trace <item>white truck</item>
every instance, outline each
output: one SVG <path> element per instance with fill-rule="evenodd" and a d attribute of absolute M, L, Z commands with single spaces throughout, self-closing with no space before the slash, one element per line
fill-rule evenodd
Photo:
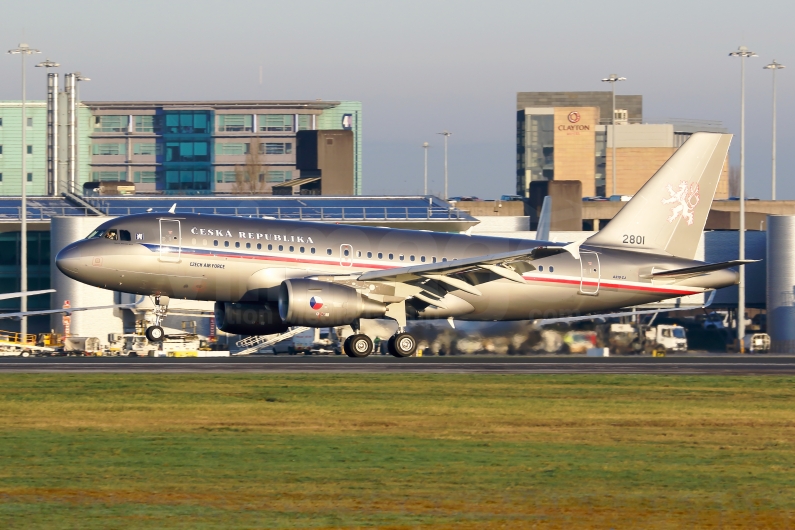
<path fill-rule="evenodd" d="M 655 355 L 663 354 L 669 352 L 686 352 L 688 348 L 685 328 L 677 325 L 663 324 L 648 326 L 629 324 L 610 324 L 608 344 L 611 350 L 617 353 L 633 353 L 638 354 L 643 352 Z"/>

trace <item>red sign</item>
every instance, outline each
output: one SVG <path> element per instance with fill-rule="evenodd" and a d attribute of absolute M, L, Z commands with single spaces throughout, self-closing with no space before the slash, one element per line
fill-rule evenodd
<path fill-rule="evenodd" d="M 568 114 L 568 119 L 571 123 L 575 123 L 579 122 L 581 118 L 580 113 L 576 111 L 573 111 Z"/>

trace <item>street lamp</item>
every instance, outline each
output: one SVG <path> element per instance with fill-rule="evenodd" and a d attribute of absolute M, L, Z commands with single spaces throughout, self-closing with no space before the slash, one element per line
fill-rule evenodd
<path fill-rule="evenodd" d="M 619 77 L 615 74 L 610 74 L 609 78 L 603 78 L 601 82 L 607 82 L 611 83 L 612 95 L 612 109 L 611 124 L 612 146 L 612 159 L 611 163 L 612 167 L 612 195 L 617 195 L 616 186 L 616 147 L 615 124 L 615 113 L 616 109 L 615 100 L 615 83 L 619 81 L 625 81 L 626 77 Z"/>
<path fill-rule="evenodd" d="M 778 63 L 774 60 L 770 63 L 762 68 L 772 70 L 772 74 L 773 78 L 772 83 L 772 172 L 771 176 L 772 196 L 772 200 L 776 200 L 776 70 L 785 68 L 783 64 Z"/>
<path fill-rule="evenodd" d="M 741 61 L 741 122 L 740 127 L 741 131 L 740 138 L 740 195 L 739 257 L 740 261 L 745 259 L 745 174 L 744 170 L 745 158 L 745 140 L 744 136 L 745 126 L 745 58 L 754 57 L 758 55 L 748 50 L 746 46 L 740 46 L 738 50 L 730 53 L 729 57 L 739 57 Z M 745 266 L 740 264 L 739 269 L 738 302 L 737 329 L 737 336 L 740 352 L 744 352 L 745 318 Z"/>
<path fill-rule="evenodd" d="M 21 267 L 20 280 L 20 292 L 25 293 L 27 289 L 27 197 L 26 187 L 27 183 L 26 162 L 27 151 L 26 136 L 27 121 L 26 110 L 26 80 L 25 59 L 27 55 L 42 53 L 38 50 L 30 48 L 27 44 L 21 43 L 17 49 L 8 50 L 8 54 L 19 54 L 21 57 L 22 79 L 21 131 L 21 201 L 20 214 L 21 220 L 20 263 Z M 27 334 L 27 318 L 23 315 L 20 322 L 20 332 L 23 343 Z M 20 299 L 20 311 L 24 313 L 27 309 L 27 296 L 23 294 Z"/>
<path fill-rule="evenodd" d="M 453 133 L 446 131 L 446 130 L 440 133 L 436 133 L 444 136 L 444 200 L 448 200 L 448 137 Z"/>
<path fill-rule="evenodd" d="M 427 142 L 423 142 L 424 154 L 424 195 L 428 195 L 428 149 L 430 144 Z"/>

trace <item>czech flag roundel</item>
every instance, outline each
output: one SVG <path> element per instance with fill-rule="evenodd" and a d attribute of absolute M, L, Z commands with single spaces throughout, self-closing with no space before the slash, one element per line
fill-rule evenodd
<path fill-rule="evenodd" d="M 319 296 L 314 296 L 309 301 L 310 305 L 313 310 L 318 310 L 322 308 L 323 306 L 323 302 L 321 297 Z"/>

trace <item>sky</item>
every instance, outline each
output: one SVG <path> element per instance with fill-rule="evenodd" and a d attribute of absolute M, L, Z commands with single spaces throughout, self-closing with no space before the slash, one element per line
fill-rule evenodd
<path fill-rule="evenodd" d="M 740 60 L 727 55 L 743 43 L 760 56 L 746 60 L 746 170 L 748 195 L 764 199 L 771 197 L 771 166 L 772 74 L 761 67 L 774 59 L 790 68 L 778 71 L 778 199 L 795 199 L 795 63 L 791 21 L 795 18 L 795 3 L 760 0 L 751 5 L 729 0 L 646 2 L 605 0 L 548 2 L 503 0 L 477 1 L 274 0 L 44 1 L 29 0 L 4 5 L 0 28 L 7 50 L 24 41 L 61 65 L 61 73 L 79 71 L 92 79 L 80 86 L 83 100 L 325 99 L 363 102 L 363 187 L 366 194 L 406 194 L 423 192 L 423 142 L 429 142 L 429 189 L 439 194 L 443 188 L 443 137 L 436 133 L 449 130 L 449 194 L 494 198 L 515 192 L 515 106 L 517 91 L 608 90 L 600 80 L 613 72 L 628 79 L 617 86 L 618 94 L 643 94 L 646 121 L 681 118 L 720 120 L 735 135 L 730 155 L 732 165 L 739 165 L 740 95 Z M 0 99 L 20 99 L 19 56 L 0 57 Z M 44 99 L 44 69 L 29 68 L 28 98 Z"/>

